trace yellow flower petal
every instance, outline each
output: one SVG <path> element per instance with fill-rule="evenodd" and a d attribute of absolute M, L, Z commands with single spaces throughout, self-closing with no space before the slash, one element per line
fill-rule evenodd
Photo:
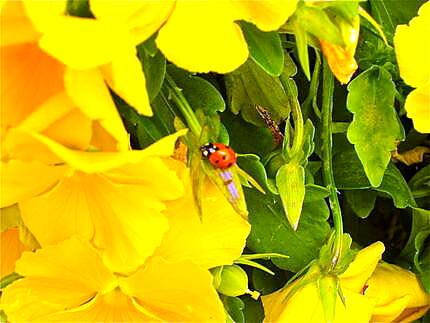
<path fill-rule="evenodd" d="M 97 120 L 118 142 L 119 149 L 123 150 L 127 150 L 129 146 L 128 141 L 128 137 L 117 109 L 113 102 L 108 89 L 99 70 L 95 69 L 84 71 L 80 71 L 67 69 L 65 79 L 67 92 L 78 108 L 92 120 Z"/>
<path fill-rule="evenodd" d="M 148 157 L 136 164 L 128 164 L 116 169 L 106 172 L 105 175 L 111 181 L 115 183 L 141 185 L 151 187 L 153 195 L 163 200 L 173 200 L 182 196 L 184 191 L 183 184 L 179 179 L 175 170 L 170 168 L 171 161 L 166 158 L 161 159 L 157 157 Z M 154 174 L 158 174 L 155 178 Z"/>
<path fill-rule="evenodd" d="M 414 309 L 411 314 L 422 308 L 430 308 L 430 294 L 426 293 L 421 286 L 415 274 L 398 266 L 386 263 L 382 263 L 376 267 L 376 269 L 367 283 L 368 287 L 365 292 L 365 295 L 376 300 L 376 306 L 374 312 L 373 321 L 383 320 L 388 321 L 398 320 L 397 317 L 404 311 L 408 309 Z M 395 286 L 395 288 L 387 288 L 387 286 Z M 402 320 L 406 320 L 405 314 Z"/>
<path fill-rule="evenodd" d="M 0 37 L 0 46 L 6 46 L 25 43 L 37 42 L 40 35 L 33 26 L 31 22 L 26 15 L 23 5 L 21 1 L 10 0 L 3 2 L 3 5 L 0 9 L 0 28 L 1 32 Z"/>
<path fill-rule="evenodd" d="M 207 72 L 212 71 L 222 73 L 231 72 L 245 62 L 248 56 L 248 48 L 240 27 L 234 22 L 232 3 L 225 1 L 178 1 L 173 12 L 164 26 L 160 29 L 156 41 L 157 45 L 166 57 L 176 65 L 194 72 Z"/>
<path fill-rule="evenodd" d="M 396 319 L 400 322 L 414 322 L 425 315 L 429 309 L 429 306 L 425 307 L 413 308 L 409 308 L 402 312 L 402 314 Z"/>
<path fill-rule="evenodd" d="M 97 291 L 106 289 L 116 282 L 116 278 L 105 268 L 97 252 L 86 242 L 73 238 L 53 246 L 48 246 L 33 253 L 26 251 L 16 265 L 16 271 L 26 277 L 11 284 L 3 290 L 1 304 L 11 322 L 36 321 L 45 315 L 70 308 L 79 306 L 92 298 Z"/>
<path fill-rule="evenodd" d="M 171 0 L 156 1 L 148 0 L 123 2 L 100 0 L 90 0 L 90 9 L 97 19 L 101 19 L 109 21 L 121 22 L 125 24 L 135 40 L 134 39 L 134 44 L 139 44 L 156 32 L 169 15 L 174 6 L 175 1 Z"/>
<path fill-rule="evenodd" d="M 426 86 L 430 86 L 430 65 L 428 57 L 428 53 L 430 52 L 430 44 L 427 40 L 430 33 L 430 2 L 426 2 L 419 8 L 418 16 L 412 19 L 409 23 L 409 25 L 401 25 L 397 26 L 394 38 L 394 42 L 396 54 L 401 76 L 408 85 L 415 87 Z"/>
<path fill-rule="evenodd" d="M 355 47 L 352 52 L 344 49 L 343 47 L 335 44 L 332 44 L 324 40 L 320 40 L 320 45 L 323 53 L 326 58 L 332 72 L 341 84 L 347 84 L 358 67 L 354 57 Z"/>
<path fill-rule="evenodd" d="M 6 163 L 2 161 L 1 166 L 1 177 L 1 207 L 9 206 L 30 197 L 39 195 L 52 187 L 64 174 L 67 170 L 67 166 L 57 166 L 53 167 L 45 165 L 39 162 L 25 162 L 17 160 L 12 160 Z"/>
<path fill-rule="evenodd" d="M 265 322 L 280 322 L 299 323 L 303 322 L 314 323 L 325 323 L 324 312 L 320 297 L 319 291 L 315 282 L 307 284 L 286 299 L 286 297 L 300 280 L 286 288 L 271 294 L 262 297 L 265 313 Z M 332 322 L 339 323 L 350 322 L 359 323 L 368 322 L 371 316 L 373 307 L 373 303 L 362 295 L 347 290 L 343 290 L 346 306 L 344 306 L 339 296 L 337 297 L 334 321 Z M 308 304 L 312 304 L 311 308 Z"/>
<path fill-rule="evenodd" d="M 1 123 L 2 127 L 7 127 L 16 126 L 32 112 L 49 98 L 54 95 L 63 91 L 64 85 L 63 77 L 64 75 L 64 69 L 62 65 L 39 49 L 37 44 L 26 44 L 6 47 L 0 50 L 1 58 L 0 71 Z"/>
<path fill-rule="evenodd" d="M 19 127 L 28 131 L 38 132 L 42 132 L 48 128 L 48 127 L 62 118 L 73 110 L 74 108 L 73 102 L 70 100 L 64 92 L 60 92 L 57 94 L 52 96 L 41 105 L 37 109 L 37 110 L 30 114 L 20 123 Z"/>
<path fill-rule="evenodd" d="M 237 19 L 245 20 L 254 23 L 260 30 L 267 31 L 275 30 L 282 26 L 286 21 L 295 11 L 298 0 L 267 0 L 263 1 L 243 0 L 233 2 L 238 11 L 238 15 Z"/>
<path fill-rule="evenodd" d="M 430 86 L 426 87 L 420 87 L 414 90 L 407 96 L 405 104 L 405 108 L 407 112 L 407 116 L 413 120 L 414 128 L 418 131 L 422 133 L 430 133 Z"/>
<path fill-rule="evenodd" d="M 39 132 L 60 143 L 69 147 L 79 149 L 87 149 L 90 142 L 92 133 L 92 124 L 91 120 L 84 116 L 79 110 L 75 109 L 73 102 L 63 93 L 59 93 L 48 100 L 34 112 L 27 117 L 20 125 L 20 129 L 24 129 L 28 131 Z M 77 126 L 79 126 L 79 131 L 75 131 Z"/>
<path fill-rule="evenodd" d="M 52 25 L 56 23 L 57 20 L 65 15 L 67 8 L 67 0 L 50 0 L 46 1 L 30 0 L 24 0 L 23 3 L 25 7 L 26 12 L 29 18 L 38 31 L 42 33 L 52 28 Z"/>
<path fill-rule="evenodd" d="M 151 116 L 152 112 L 149 101 L 148 95 L 146 89 L 146 83 L 145 78 L 140 61 L 137 57 L 134 47 L 130 52 L 118 57 L 114 58 L 111 63 L 106 66 L 102 69 L 103 71 L 104 78 L 111 88 L 129 104 L 137 110 L 141 114 Z"/>
<path fill-rule="evenodd" d="M 251 226 L 237 214 L 218 189 L 212 184 L 208 182 L 203 193 L 203 220 L 201 220 L 194 204 L 191 187 L 189 171 L 184 171 L 185 166 L 182 167 L 184 185 L 186 189 L 186 195 L 181 199 L 168 203 L 168 207 L 165 213 L 169 219 L 169 229 L 156 253 L 169 261 L 175 261 L 190 260 L 201 267 L 210 268 L 231 263 L 241 255 Z"/>
<path fill-rule="evenodd" d="M 21 255 L 24 250 L 26 250 L 25 246 L 21 242 L 19 238 L 19 229 L 16 227 L 12 227 L 0 233 L 0 279 L 14 272 L 15 270 L 15 264 Z"/>
<path fill-rule="evenodd" d="M 134 46 L 133 41 L 127 31 L 122 25 L 111 23 L 89 18 L 81 18 L 68 16 L 64 16 L 55 20 L 43 34 L 39 42 L 40 47 L 46 52 L 66 65 L 71 68 L 80 70 L 93 68 L 111 62 L 114 57 L 116 57 Z"/>
<path fill-rule="evenodd" d="M 200 268 L 190 262 L 168 262 L 158 257 L 154 257 L 149 260 L 145 267 L 139 270 L 134 274 L 120 282 L 121 289 L 127 294 L 136 298 L 137 302 L 144 308 L 160 317 L 163 321 L 174 322 L 225 322 L 224 308 L 212 284 L 212 277 L 208 271 Z"/>
<path fill-rule="evenodd" d="M 383 242 L 376 242 L 371 245 L 365 248 L 360 250 L 355 257 L 354 261 L 350 264 L 346 271 L 340 275 L 340 282 L 342 289 L 348 289 L 360 293 L 362 290 L 366 282 L 372 274 L 381 258 L 385 248 Z"/>
<path fill-rule="evenodd" d="M 42 135 L 36 134 L 32 136 L 44 144 L 54 153 L 74 168 L 89 173 L 99 173 L 104 172 L 130 164 L 138 163 L 148 157 L 168 157 L 173 154 L 174 146 L 176 139 L 185 134 L 187 130 L 181 130 L 174 134 L 164 137 L 143 150 L 132 150 L 121 152 L 90 152 L 76 151 L 63 146 Z"/>
<path fill-rule="evenodd" d="M 88 240 L 92 240 L 96 247 L 100 248 L 105 262 L 115 272 L 129 272 L 141 265 L 160 243 L 163 235 L 167 231 L 168 225 L 167 220 L 161 213 L 165 207 L 163 203 L 155 196 L 150 186 L 130 184 L 120 184 L 114 183 L 102 175 L 88 175 L 76 172 L 73 176 L 63 179 L 56 187 L 46 194 L 21 202 L 20 207 L 24 222 L 42 245 L 52 244 L 77 234 Z"/>
<path fill-rule="evenodd" d="M 147 313 L 140 311 L 133 300 L 118 289 L 116 289 L 104 295 L 97 295 L 87 303 L 74 309 L 59 312 L 43 317 L 43 322 L 128 322 L 147 322 L 162 321 Z"/>
<path fill-rule="evenodd" d="M 19 128 L 13 128 L 4 134 L 2 142 L 2 157 L 3 161 L 14 160 L 18 160 L 26 162 L 33 162 L 35 161 L 43 163 L 46 165 L 51 165 L 61 163 L 61 160 L 44 145 L 31 136 L 28 132 Z"/>
<path fill-rule="evenodd" d="M 92 125 L 92 134 L 91 143 L 90 143 L 92 147 L 96 147 L 98 150 L 107 152 L 109 151 L 114 152 L 112 151 L 117 151 L 117 143 L 113 136 L 107 131 L 101 125 L 98 121 L 94 121 Z"/>
<path fill-rule="evenodd" d="M 75 109 L 69 113 L 57 122 L 53 124 L 45 130 L 43 134 L 52 139 L 68 147 L 76 149 L 87 149 L 91 140 L 92 132 L 92 123 L 90 119 L 83 115 L 81 111 Z M 76 128 L 78 126 L 79 130 L 78 132 Z"/>

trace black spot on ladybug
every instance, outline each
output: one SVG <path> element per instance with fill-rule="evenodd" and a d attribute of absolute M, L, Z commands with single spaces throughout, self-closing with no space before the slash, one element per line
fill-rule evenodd
<path fill-rule="evenodd" d="M 219 160 L 215 160 L 215 163 L 218 164 L 219 162 Z"/>
<path fill-rule="evenodd" d="M 223 160 L 226 160 L 227 158 L 226 154 L 225 156 L 224 154 L 222 157 Z"/>
<path fill-rule="evenodd" d="M 234 164 L 232 163 L 230 163 L 229 162 L 228 167 L 230 167 Z"/>

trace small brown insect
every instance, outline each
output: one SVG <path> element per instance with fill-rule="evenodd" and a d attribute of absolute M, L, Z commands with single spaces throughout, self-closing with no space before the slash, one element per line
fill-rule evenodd
<path fill-rule="evenodd" d="M 256 105 L 256 109 L 259 114 L 262 118 L 271 132 L 275 142 L 278 145 L 282 144 L 284 136 L 283 135 L 279 128 L 277 123 L 273 120 L 269 112 L 264 108 L 258 105 Z"/>

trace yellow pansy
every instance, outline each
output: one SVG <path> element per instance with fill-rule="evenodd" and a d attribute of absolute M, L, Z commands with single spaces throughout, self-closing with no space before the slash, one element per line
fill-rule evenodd
<path fill-rule="evenodd" d="M 45 246 L 34 253 L 25 253 L 17 263 L 16 271 L 25 277 L 9 285 L 3 292 L 1 305 L 11 322 L 29 321 L 34 322 L 59 321 L 116 322 L 168 321 L 173 322 L 225 322 L 224 308 L 212 284 L 212 277 L 207 268 L 219 265 L 230 264 L 241 254 L 250 228 L 249 224 L 241 218 L 213 185 L 209 185 L 203 200 L 204 210 L 204 221 L 200 221 L 191 193 L 189 172 L 183 163 L 171 160 L 168 165 L 180 174 L 186 189 L 186 195 L 178 200 L 166 203 L 169 227 L 159 248 L 143 261 L 142 265 L 134 272 L 128 275 L 115 275 L 117 267 L 104 261 L 103 250 L 98 250 L 89 243 L 79 238 L 73 237 L 56 245 Z"/>
<path fill-rule="evenodd" d="M 401 76 L 405 83 L 415 88 L 408 96 L 405 103 L 405 108 L 407 112 L 407 116 L 413 120 L 414 128 L 418 131 L 424 133 L 430 133 L 430 66 L 428 54 L 430 51 L 430 45 L 427 39 L 430 32 L 430 3 L 426 2 L 420 8 L 418 12 L 418 16 L 412 19 L 408 25 L 401 25 L 397 26 L 394 40 L 395 50 Z"/>
<path fill-rule="evenodd" d="M 345 301 L 345 307 L 342 303 L 339 296 L 337 297 L 334 322 L 355 322 L 359 323 L 368 322 L 410 322 L 423 316 L 430 306 L 430 295 L 423 290 L 415 275 L 411 272 L 397 266 L 379 261 L 384 250 L 383 243 L 377 242 L 368 247 L 360 250 L 345 272 L 339 275 L 339 282 Z M 288 296 L 289 292 L 302 283 L 302 278 L 282 289 L 272 294 L 262 297 L 266 315 L 266 321 L 287 322 L 324 322 L 324 312 L 317 283 L 314 279 L 303 286 L 290 296 Z M 311 311 L 308 306 L 310 300 L 314 304 Z M 394 288 L 387 288 L 387 286 L 397 286 Z"/>
<path fill-rule="evenodd" d="M 97 121 L 117 140 L 119 149 L 128 149 L 128 137 L 106 84 L 139 112 L 148 115 L 152 114 L 145 86 L 145 80 L 141 65 L 136 55 L 136 45 L 142 42 L 155 32 L 167 17 L 173 5 L 172 1 L 138 1 L 125 5 L 119 2 L 94 0 L 90 2 L 91 11 L 95 18 L 83 18 L 66 15 L 67 1 L 6 1 L 1 9 L 1 61 L 1 85 L 2 127 L 16 126 L 25 117 L 53 96 L 65 91 L 75 105 L 89 118 Z"/>
<path fill-rule="evenodd" d="M 156 40 L 158 46 L 165 56 L 177 66 L 195 72 L 207 72 L 212 71 L 220 73 L 231 72 L 245 62 L 248 56 L 248 48 L 244 36 L 240 27 L 237 23 L 238 20 L 244 20 L 252 23 L 262 30 L 266 31 L 278 29 L 293 13 L 297 4 L 297 0 L 278 0 L 258 1 L 238 0 L 240 1 L 226 0 L 214 1 L 210 0 L 198 1 L 177 0 L 175 8 L 167 21 L 160 29 Z"/>
<path fill-rule="evenodd" d="M 423 289 L 415 274 L 398 266 L 386 263 L 380 263 L 377 267 L 373 274 L 367 282 L 364 295 L 377 301 L 372 314 L 371 322 L 411 322 L 417 320 L 427 312 L 430 307 L 430 294 L 426 293 Z M 395 286 L 395 288 L 386 288 L 390 286 Z"/>
<path fill-rule="evenodd" d="M 377 242 L 364 249 L 360 250 L 353 261 L 345 272 L 339 276 L 339 282 L 345 301 L 345 306 L 338 295 L 336 299 L 336 304 L 334 322 L 354 322 L 358 323 L 369 322 L 372 314 L 374 301 L 363 295 L 363 288 L 377 265 L 384 250 L 384 244 Z M 324 310 L 320 297 L 320 293 L 317 281 L 313 280 L 303 286 L 291 295 L 288 294 L 297 287 L 306 278 L 301 278 L 290 285 L 269 295 L 262 297 L 265 313 L 265 322 L 288 322 L 292 323 L 309 322 L 325 322 Z M 315 267 L 310 271 L 315 270 L 317 275 L 317 270 Z M 311 308 L 308 304 L 312 304 Z"/>
<path fill-rule="evenodd" d="M 61 241 L 75 234 L 92 241 L 96 247 L 101 249 L 105 261 L 118 272 L 128 272 L 141 265 L 160 243 L 163 235 L 168 229 L 167 219 L 162 213 L 166 208 L 164 201 L 175 199 L 183 194 L 183 187 L 174 170 L 170 169 L 165 159 L 173 153 L 175 140 L 184 132 L 166 137 L 143 150 L 116 152 L 92 152 L 73 150 L 62 145 L 45 136 L 38 134 L 27 135 L 15 130 L 15 138 L 30 136 L 33 140 L 33 147 L 42 147 L 50 153 L 46 159 L 54 158 L 51 162 L 29 159 L 11 159 L 2 162 L 1 173 L 1 207 L 18 203 L 24 223 L 33 234 L 42 246 Z M 36 155 L 43 155 L 43 148 Z"/>
<path fill-rule="evenodd" d="M 25 321 L 38 322 L 58 321 L 101 322 L 179 322 L 221 322 L 225 320 L 224 309 L 212 284 L 212 277 L 208 270 L 204 269 L 189 261 L 169 262 L 155 255 L 145 261 L 143 266 L 129 276 L 116 275 L 112 269 L 103 262 L 99 252 L 87 242 L 73 237 L 56 245 L 44 247 L 34 253 L 26 252 L 17 263 L 16 271 L 25 277 L 4 288 L 0 306 L 5 312 L 10 322 L 21 322 Z"/>

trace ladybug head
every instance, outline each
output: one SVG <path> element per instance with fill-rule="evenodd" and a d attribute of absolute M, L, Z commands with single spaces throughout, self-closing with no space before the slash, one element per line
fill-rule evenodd
<path fill-rule="evenodd" d="M 208 157 L 217 150 L 217 148 L 213 143 L 209 143 L 205 145 L 202 145 L 200 148 L 200 150 L 201 152 L 204 157 Z"/>

